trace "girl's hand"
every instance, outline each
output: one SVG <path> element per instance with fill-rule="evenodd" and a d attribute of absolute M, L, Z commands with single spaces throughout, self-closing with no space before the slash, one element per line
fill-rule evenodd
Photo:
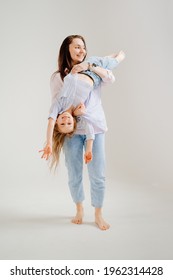
<path fill-rule="evenodd" d="M 71 71 L 72 74 L 78 73 L 82 71 L 88 70 L 88 62 L 84 62 L 74 65 Z"/>
<path fill-rule="evenodd" d="M 42 152 L 43 153 L 41 157 L 41 158 L 45 158 L 47 161 L 50 156 L 51 156 L 52 152 L 52 146 L 49 144 L 47 144 L 43 149 L 38 152 Z"/>
<path fill-rule="evenodd" d="M 91 160 L 92 162 L 92 153 L 90 150 L 89 152 L 85 152 L 84 156 L 84 160 L 86 164 L 90 162 Z"/>
<path fill-rule="evenodd" d="M 84 104 L 82 103 L 80 103 L 75 109 L 73 112 L 73 116 L 78 116 L 82 115 L 86 113 L 86 109 Z"/>

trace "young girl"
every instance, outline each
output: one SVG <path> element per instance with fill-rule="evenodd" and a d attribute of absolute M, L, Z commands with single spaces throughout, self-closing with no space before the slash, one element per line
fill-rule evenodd
<path fill-rule="evenodd" d="M 123 60 L 124 54 L 121 50 L 117 55 L 113 54 L 111 56 L 103 57 L 91 57 L 86 60 L 88 64 L 88 70 L 83 71 L 79 74 L 73 74 L 69 73 L 64 79 L 64 84 L 62 88 L 61 92 L 59 96 L 55 98 L 50 110 L 47 132 L 47 143 L 43 151 L 42 159 L 43 158 L 49 159 L 47 158 L 53 153 L 52 164 L 51 166 L 55 165 L 56 166 L 59 160 L 59 156 L 64 142 L 65 137 L 71 137 L 75 130 L 76 126 L 76 121 L 74 117 L 75 116 L 83 115 L 82 121 L 85 128 L 86 141 L 86 150 L 84 155 L 85 163 L 89 163 L 92 159 L 92 149 L 93 141 L 95 137 L 93 127 L 90 120 L 86 118 L 84 112 L 85 108 L 84 104 L 89 96 L 90 92 L 91 92 L 93 87 L 96 88 L 102 81 L 101 77 L 92 71 L 93 67 L 101 67 L 109 70 L 115 68 L 119 62 Z M 79 102 L 81 103 L 76 107 Z M 98 117 L 97 121 L 98 123 L 99 119 Z M 53 144 L 53 150 L 52 149 Z"/>

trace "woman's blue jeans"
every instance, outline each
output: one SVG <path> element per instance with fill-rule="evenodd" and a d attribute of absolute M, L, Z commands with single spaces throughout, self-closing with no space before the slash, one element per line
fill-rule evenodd
<path fill-rule="evenodd" d="M 66 137 L 65 142 L 63 146 L 65 157 L 65 162 L 68 172 L 68 182 L 72 198 L 75 203 L 80 203 L 84 200 L 83 177 L 83 165 L 84 159 L 83 152 L 86 146 L 86 135 L 76 135 L 71 138 Z M 93 158 L 91 162 L 87 164 L 90 183 L 91 199 L 91 205 L 97 208 L 101 208 L 103 204 L 105 188 L 105 142 L 104 144 L 105 138 L 105 133 L 95 134 L 95 139 L 93 143 Z"/>

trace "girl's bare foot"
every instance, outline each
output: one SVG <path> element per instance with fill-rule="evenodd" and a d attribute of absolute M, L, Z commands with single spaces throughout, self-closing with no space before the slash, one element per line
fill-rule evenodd
<path fill-rule="evenodd" d="M 113 53 L 109 55 L 108 56 L 108 57 L 115 58 L 117 59 L 119 63 L 125 59 L 125 55 L 124 51 L 120 50 L 122 51 L 118 51 L 120 52 L 116 54 L 117 53 Z"/>
<path fill-rule="evenodd" d="M 76 211 L 77 209 L 76 215 L 72 220 L 71 222 L 77 224 L 82 224 L 83 220 L 84 210 L 83 212 L 83 207 L 81 203 L 77 203 L 76 206 Z"/>
<path fill-rule="evenodd" d="M 100 229 L 102 230 L 106 230 L 110 228 L 110 225 L 106 222 L 105 221 L 102 216 L 101 209 L 102 208 L 96 208 L 95 213 L 95 222 Z"/>

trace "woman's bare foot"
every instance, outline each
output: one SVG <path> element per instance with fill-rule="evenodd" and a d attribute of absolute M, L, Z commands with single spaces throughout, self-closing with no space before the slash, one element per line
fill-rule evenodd
<path fill-rule="evenodd" d="M 84 210 L 83 209 L 83 205 L 81 203 L 77 203 L 76 206 L 76 212 L 77 210 L 76 215 L 71 221 L 73 223 L 78 224 L 82 224 L 83 220 Z"/>
<path fill-rule="evenodd" d="M 102 208 L 96 208 L 95 211 L 95 222 L 100 229 L 102 230 L 106 230 L 110 228 L 110 225 L 106 222 L 105 221 L 102 216 L 101 209 Z"/>

